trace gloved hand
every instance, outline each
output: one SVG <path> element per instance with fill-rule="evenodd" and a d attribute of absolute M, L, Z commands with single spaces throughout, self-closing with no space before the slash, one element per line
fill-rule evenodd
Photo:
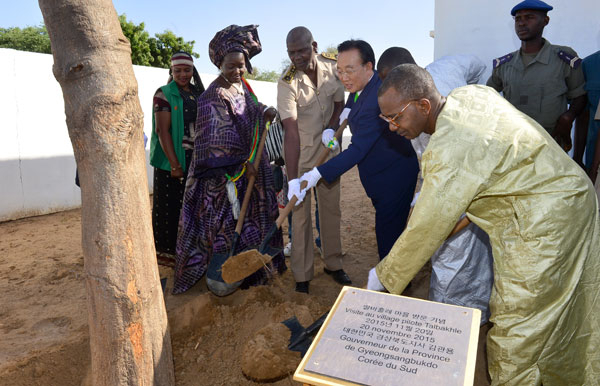
<path fill-rule="evenodd" d="M 416 192 L 414 196 L 410 206 L 411 206 L 411 208 L 415 206 L 418 198 L 420 194 L 420 192 Z"/>
<path fill-rule="evenodd" d="M 303 189 L 302 189 L 301 193 L 304 194 L 311 189 L 316 186 L 318 182 L 321 178 L 321 175 L 316 166 L 314 168 L 304 174 L 300 179 L 300 183 L 302 183 L 302 181 L 307 181 L 307 186 Z"/>
<path fill-rule="evenodd" d="M 345 119 L 347 119 L 351 110 L 351 109 L 346 107 L 346 109 L 345 107 L 340 115 L 339 120 L 339 125 L 341 125 Z"/>
<path fill-rule="evenodd" d="M 385 290 L 385 288 L 379 280 L 375 268 L 373 268 L 369 271 L 367 287 L 368 290 L 381 291 Z"/>
<path fill-rule="evenodd" d="M 334 137 L 335 132 L 332 128 L 327 128 L 323 131 L 322 136 L 322 143 L 327 147 L 333 151 L 335 151 L 338 147 L 339 149 L 339 144 L 337 138 Z"/>
<path fill-rule="evenodd" d="M 300 186 L 300 180 L 298 179 L 293 179 L 288 182 L 288 192 L 287 196 L 288 200 L 290 200 L 295 196 L 297 197 L 297 201 L 295 205 L 296 206 L 300 204 L 303 200 L 306 194 L 306 192 L 305 191 L 301 191 Z"/>

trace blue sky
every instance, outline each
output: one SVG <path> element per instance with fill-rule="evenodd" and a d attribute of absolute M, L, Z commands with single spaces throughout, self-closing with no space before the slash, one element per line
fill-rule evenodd
<path fill-rule="evenodd" d="M 144 22 L 146 29 L 151 35 L 169 29 L 186 40 L 195 40 L 194 50 L 201 55 L 196 64 L 199 71 L 205 73 L 217 73 L 217 69 L 213 66 L 208 57 L 208 43 L 217 31 L 231 24 L 245 25 L 257 24 L 264 51 L 252 60 L 253 66 L 266 70 L 280 70 L 282 61 L 287 58 L 285 43 L 286 34 L 293 26 L 304 25 L 311 30 L 321 50 L 350 38 L 364 39 L 372 45 L 377 58 L 389 46 L 402 46 L 410 50 L 418 64 L 425 66 L 433 60 L 433 41 L 428 32 L 434 29 L 434 0 L 405 1 L 399 0 L 381 0 L 376 2 L 348 0 L 344 1 L 322 1 L 306 0 L 298 3 L 279 1 L 197 1 L 182 0 L 175 2 L 148 0 L 113 0 L 114 5 L 118 14 L 126 13 L 128 19 L 137 24 Z M 4 2 L 0 16 L 0 27 L 22 27 L 41 24 L 43 20 L 37 1 L 31 0 Z"/>

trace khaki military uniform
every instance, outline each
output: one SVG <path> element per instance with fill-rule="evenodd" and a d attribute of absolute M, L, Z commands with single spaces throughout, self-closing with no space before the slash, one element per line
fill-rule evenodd
<path fill-rule="evenodd" d="M 494 60 L 492 76 L 487 80 L 487 85 L 502 93 L 507 100 L 519 110 L 534 119 L 551 134 L 559 117 L 568 110 L 568 101 L 585 94 L 584 86 L 585 82 L 580 60 L 577 56 L 576 52 L 569 47 L 553 45 L 544 39 L 543 47 L 529 64 L 525 65 L 519 50 Z"/>
<path fill-rule="evenodd" d="M 277 108 L 282 119 L 295 118 L 298 124 L 300 147 L 298 177 L 313 168 L 324 148 L 321 142 L 322 133 L 329 123 L 334 109 L 334 102 L 344 102 L 344 88 L 336 76 L 336 61 L 334 56 L 322 54 L 317 56 L 317 85 L 315 86 L 306 74 L 291 65 L 278 81 Z M 326 267 L 331 270 L 342 269 L 340 229 L 341 212 L 340 207 L 340 179 L 329 185 L 323 180 L 316 186 L 318 201 L 322 252 Z M 313 235 L 311 217 L 311 195 L 308 191 L 303 203 L 294 208 L 292 219 L 292 234 L 291 267 L 295 280 L 299 282 L 311 280 L 314 275 L 314 260 Z M 340 154 L 338 148 L 330 157 Z"/>

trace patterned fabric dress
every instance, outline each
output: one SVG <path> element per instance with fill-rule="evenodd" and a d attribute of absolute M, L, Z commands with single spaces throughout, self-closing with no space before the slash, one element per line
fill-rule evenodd
<path fill-rule="evenodd" d="M 152 214 L 153 230 L 158 264 L 174 267 L 175 261 L 175 252 L 179 217 L 181 209 L 185 185 L 186 170 L 184 170 L 184 178 L 181 182 L 178 178 L 172 178 L 170 171 L 160 169 L 155 167 L 153 185 L 153 203 Z M 183 110 L 184 129 L 183 140 L 181 145 L 185 150 L 186 165 L 190 164 L 193 152 L 193 136 L 197 111 L 197 94 L 179 89 L 183 102 Z M 153 99 L 153 112 L 167 111 L 171 113 L 171 107 L 160 87 L 156 92 Z"/>
<path fill-rule="evenodd" d="M 198 113 L 193 158 L 190 166 L 179 226 L 175 275 L 174 294 L 181 293 L 192 287 L 206 272 L 208 262 L 213 254 L 224 254 L 229 253 L 236 224 L 226 190 L 227 175 L 234 176 L 240 172 L 251 151 L 255 126 L 258 120 L 260 131 L 264 128 L 263 107 L 252 98 L 251 91 L 244 85 L 241 91 L 232 86 L 228 89 L 221 87 L 217 78 L 198 100 Z M 257 247 L 273 224 L 278 214 L 277 201 L 267 154 L 264 150 L 257 177 L 235 254 L 241 252 L 249 246 Z M 244 280 L 240 288 L 267 283 L 268 273 L 263 269 Z M 248 178 L 245 172 L 235 183 L 240 204 L 246 191 Z M 283 254 L 279 253 L 272 261 L 274 268 L 279 274 L 286 269 Z M 271 247 L 282 248 L 283 240 L 279 230 L 271 240 Z"/>

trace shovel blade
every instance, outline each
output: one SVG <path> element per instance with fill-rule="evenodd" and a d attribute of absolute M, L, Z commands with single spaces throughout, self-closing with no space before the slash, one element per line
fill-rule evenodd
<path fill-rule="evenodd" d="M 267 246 L 260 251 L 256 249 L 247 250 L 231 257 L 222 265 L 221 273 L 224 283 L 233 283 L 244 279 L 270 263 L 271 259 L 278 254 L 281 253 L 281 249 Z"/>
<path fill-rule="evenodd" d="M 292 317 L 282 322 L 291 332 L 290 342 L 298 342 L 293 346 L 289 345 L 288 349 L 292 351 L 300 352 L 302 357 L 305 355 L 309 348 L 312 340 L 306 339 L 301 339 L 305 334 L 306 329 L 301 325 L 296 316 Z"/>
<path fill-rule="evenodd" d="M 207 285 L 210 291 L 219 296 L 226 296 L 234 292 L 241 285 L 241 281 L 225 282 L 222 276 L 222 270 L 224 263 L 231 258 L 229 254 L 214 254 L 208 264 L 206 276 Z"/>
<path fill-rule="evenodd" d="M 271 260 L 271 256 L 261 254 L 257 249 L 245 251 L 230 258 L 222 265 L 222 278 L 225 283 L 233 283 L 244 279 L 260 269 Z"/>

